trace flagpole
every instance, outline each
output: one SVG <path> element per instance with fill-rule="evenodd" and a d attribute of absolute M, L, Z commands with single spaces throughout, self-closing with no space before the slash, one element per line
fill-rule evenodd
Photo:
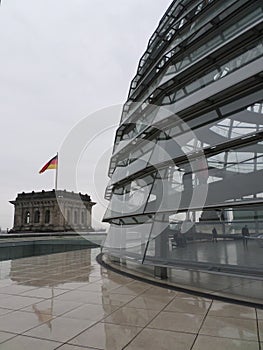
<path fill-rule="evenodd" d="M 56 168 L 55 181 L 55 190 L 57 191 L 58 177 L 58 152 L 57 154 L 57 164 Z"/>

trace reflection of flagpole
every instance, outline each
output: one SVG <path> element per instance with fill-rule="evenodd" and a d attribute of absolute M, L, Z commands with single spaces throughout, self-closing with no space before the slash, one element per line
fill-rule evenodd
<path fill-rule="evenodd" d="M 53 317 L 53 310 L 54 296 L 54 288 L 52 284 L 52 290 L 51 305 L 51 314 Z"/>
<path fill-rule="evenodd" d="M 55 182 L 55 190 L 57 190 L 58 178 L 58 152 L 57 154 L 57 163 L 56 167 Z"/>

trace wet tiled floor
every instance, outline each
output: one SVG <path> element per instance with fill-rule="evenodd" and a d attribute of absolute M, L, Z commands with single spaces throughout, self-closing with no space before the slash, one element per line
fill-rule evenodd
<path fill-rule="evenodd" d="M 134 280 L 112 272 L 97 264 L 95 258 L 99 249 L 68 252 L 1 262 L 0 267 L 1 278 L 0 283 L 0 349 L 9 350 L 42 350 L 57 349 L 66 350 L 91 349 L 118 350 L 122 349 L 133 350 L 149 349 L 156 350 L 182 350 L 261 349 L 260 344 L 263 348 L 263 310 L 204 298 L 185 293 L 169 290 Z"/>

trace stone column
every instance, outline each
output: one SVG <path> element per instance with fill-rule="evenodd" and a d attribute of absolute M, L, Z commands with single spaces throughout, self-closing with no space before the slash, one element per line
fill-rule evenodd
<path fill-rule="evenodd" d="M 45 221 L 45 207 L 43 203 L 41 203 L 39 208 L 40 212 L 40 230 L 42 231 L 44 229 Z"/>
<path fill-rule="evenodd" d="M 23 224 L 23 218 L 22 205 L 18 203 L 15 204 L 14 222 L 14 230 L 20 230 Z"/>
<path fill-rule="evenodd" d="M 87 209 L 87 227 L 90 228 L 92 227 L 92 217 L 91 213 L 92 209 L 91 206 L 88 206 Z"/>

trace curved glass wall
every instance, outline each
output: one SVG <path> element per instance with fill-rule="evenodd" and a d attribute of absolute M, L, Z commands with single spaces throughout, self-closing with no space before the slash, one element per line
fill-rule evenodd
<path fill-rule="evenodd" d="M 263 46 L 263 6 L 261 1 L 242 1 L 223 1 L 186 1 L 184 7 L 180 7 L 178 2 L 174 1 L 157 29 L 163 36 L 153 36 L 148 54 L 143 56 L 136 77 L 131 86 L 130 94 L 122 116 L 122 121 L 117 132 L 109 173 L 111 178 L 107 193 L 110 202 L 103 220 L 111 224 L 104 248 L 110 256 L 136 261 L 141 264 L 163 267 L 181 266 L 204 270 L 237 273 L 262 278 L 263 220 L 263 78 L 262 66 Z M 178 115 L 173 114 L 173 110 L 179 110 Z M 134 99 L 134 106 L 130 103 Z"/>
<path fill-rule="evenodd" d="M 242 40 L 243 36 L 245 39 L 247 35 L 246 29 L 251 32 L 258 23 L 262 23 L 262 18 L 263 8 L 259 1 L 242 3 L 239 1 L 230 1 L 229 4 L 220 2 L 215 5 L 221 10 L 220 14 L 214 9 L 213 13 L 207 17 L 207 13 L 204 14 L 205 25 L 201 31 L 202 35 L 201 39 L 195 30 L 195 35 L 183 44 L 183 51 L 179 46 L 163 56 L 161 61 L 152 71 L 154 75 L 138 87 L 147 91 L 142 92 L 138 97 L 142 100 L 144 100 L 144 104 L 149 104 L 152 100 L 157 98 L 156 94 L 161 92 L 165 86 L 160 89 L 158 87 L 167 82 L 175 79 L 179 79 L 180 73 L 186 74 L 189 69 L 192 76 L 191 68 L 195 65 L 204 65 L 205 73 L 209 66 L 215 68 L 215 56 L 220 57 L 220 49 L 224 50 L 225 45 L 229 45 L 232 51 L 233 45 L 237 45 L 241 43 L 241 50 L 246 39 Z M 222 72 L 218 69 L 212 77 L 217 79 L 230 73 L 233 69 L 222 67 Z M 129 115 L 136 119 L 136 114 L 139 115 L 142 113 L 135 113 L 133 117 L 132 114 L 138 106 L 132 103 L 133 99 L 129 103 Z M 124 130 L 124 134 L 116 139 L 117 144 L 122 139 L 133 136 L 139 132 L 135 129 L 133 134 L 129 129 L 128 136 Z M 181 91 L 177 94 L 177 98 L 183 98 L 190 91 Z M 215 25 L 219 21 L 225 19 L 226 16 L 227 20 L 222 27 Z M 204 36 L 205 29 L 210 29 L 208 38 Z M 171 98 L 161 103 L 173 103 Z M 142 122 L 147 117 L 144 115 L 139 117 Z M 185 35 L 180 35 L 178 40 L 180 40 L 179 45 Z M 189 29 L 186 28 L 186 38 L 189 34 Z M 227 10 L 225 5 L 232 5 Z M 238 47 L 233 52 L 237 52 Z M 190 85 L 189 89 L 193 92 Z M 243 56 L 243 61 L 245 60 L 245 56 Z M 156 100 L 155 103 L 160 104 Z"/>

